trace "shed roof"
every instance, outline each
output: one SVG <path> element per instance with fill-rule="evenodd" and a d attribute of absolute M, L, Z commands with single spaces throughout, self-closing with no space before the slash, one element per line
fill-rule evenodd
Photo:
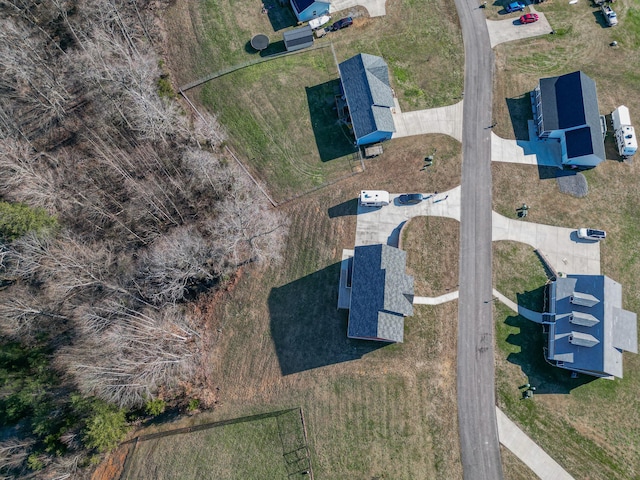
<path fill-rule="evenodd" d="M 551 285 L 550 306 L 550 313 L 554 314 L 555 321 L 549 324 L 548 359 L 565 362 L 564 368 L 582 371 L 596 375 L 622 377 L 622 350 L 637 353 L 637 314 L 622 309 L 622 290 L 620 284 L 603 275 L 568 275 L 567 277 L 559 278 Z"/>
<path fill-rule="evenodd" d="M 339 69 L 343 88 L 351 117 L 356 140 L 376 131 L 395 132 L 395 127 L 391 111 L 394 106 L 393 94 L 389 81 L 388 66 L 382 58 L 377 56 L 361 53 L 339 64 Z"/>
<path fill-rule="evenodd" d="M 575 158 L 583 155 L 594 154 L 604 160 L 605 154 L 600 122 L 596 86 L 594 81 L 581 71 L 571 73 L 555 77 L 540 79 L 540 88 L 542 115 L 544 124 L 544 130 L 569 130 L 578 127 L 585 127 L 574 133 L 566 132 L 567 148 L 567 154 L 569 158 Z"/>
<path fill-rule="evenodd" d="M 396 342 L 403 341 L 404 316 L 413 315 L 413 278 L 405 273 L 406 261 L 406 252 L 387 245 L 378 244 L 355 247 L 354 252 L 350 310 L 349 315 L 348 336 L 352 338 L 365 338 Z"/>
<path fill-rule="evenodd" d="M 313 43 L 313 31 L 309 25 L 305 25 L 305 26 L 284 32 L 283 36 L 285 44 L 288 48 L 302 44 Z"/>

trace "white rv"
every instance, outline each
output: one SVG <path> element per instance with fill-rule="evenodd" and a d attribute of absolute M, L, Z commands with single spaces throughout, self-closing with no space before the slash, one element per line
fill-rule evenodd
<path fill-rule="evenodd" d="M 629 157 L 635 154 L 637 150 L 637 138 L 635 134 L 634 128 L 631 123 L 628 107 L 624 106 L 620 106 L 612 112 L 612 121 L 617 148 L 620 155 L 624 158 Z"/>
<path fill-rule="evenodd" d="M 369 190 L 362 190 L 360 196 L 360 203 L 362 206 L 373 207 L 377 207 L 382 206 L 389 205 L 390 202 L 389 197 L 389 192 L 385 191 Z"/>

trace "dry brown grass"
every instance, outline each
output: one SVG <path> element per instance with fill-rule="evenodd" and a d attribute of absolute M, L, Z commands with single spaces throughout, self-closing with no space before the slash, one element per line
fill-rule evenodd
<path fill-rule="evenodd" d="M 530 468 L 524 464 L 521 460 L 505 447 L 501 446 L 500 449 L 501 453 L 501 457 L 504 475 L 504 480 L 529 480 L 537 477 Z"/>
<path fill-rule="evenodd" d="M 414 276 L 415 296 L 437 296 L 457 290 L 459 266 L 459 237 L 460 225 L 458 221 L 452 219 L 435 217 L 417 217 L 408 222 L 403 229 L 403 249 L 407 251 L 407 264 L 408 272 Z"/>

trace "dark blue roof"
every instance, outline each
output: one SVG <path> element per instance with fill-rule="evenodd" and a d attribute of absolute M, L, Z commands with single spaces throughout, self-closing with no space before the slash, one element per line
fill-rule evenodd
<path fill-rule="evenodd" d="M 557 279 L 550 287 L 550 311 L 554 320 L 549 326 L 547 354 L 549 359 L 564 362 L 564 368 L 587 372 L 597 376 L 613 376 L 622 377 L 622 350 L 637 353 L 637 321 L 636 314 L 622 309 L 622 290 L 620 284 L 603 275 L 569 275 Z"/>
<path fill-rule="evenodd" d="M 394 106 L 393 94 L 389 81 L 388 66 L 381 57 L 365 54 L 359 54 L 339 64 L 339 68 L 342 84 L 350 114 L 355 137 L 358 139 L 377 131 L 388 132 L 396 132 L 391 111 Z"/>
<path fill-rule="evenodd" d="M 298 13 L 302 12 L 314 3 L 315 3 L 315 0 L 291 0 L 294 7 Z"/>
<path fill-rule="evenodd" d="M 404 316 L 413 315 L 413 278 L 405 273 L 406 259 L 406 252 L 387 245 L 378 244 L 376 245 L 359 246 L 354 249 L 350 312 L 349 317 L 348 336 L 352 338 L 367 338 L 398 342 L 403 341 Z"/>
<path fill-rule="evenodd" d="M 575 158 L 594 153 L 591 135 L 591 130 L 589 126 L 565 132 L 567 155 L 568 158 Z"/>
<path fill-rule="evenodd" d="M 579 132 L 570 134 L 566 131 L 568 157 L 572 158 L 592 154 L 603 160 L 605 159 L 605 152 L 601 129 L 596 87 L 595 82 L 580 70 L 572 73 L 540 80 L 540 90 L 542 106 L 543 131 L 565 130 L 583 126 L 589 127 Z M 579 142 L 589 145 L 579 146 Z"/>

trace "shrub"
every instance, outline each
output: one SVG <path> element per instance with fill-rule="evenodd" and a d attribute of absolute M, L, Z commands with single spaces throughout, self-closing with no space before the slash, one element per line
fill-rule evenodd
<path fill-rule="evenodd" d="M 94 448 L 101 452 L 105 452 L 114 449 L 127 433 L 128 427 L 124 409 L 123 410 L 97 400 L 93 402 L 93 413 L 87 421 L 84 433 L 84 441 L 86 446 L 90 448 Z"/>
<path fill-rule="evenodd" d="M 198 409 L 200 402 L 199 400 L 194 398 L 190 400 L 187 407 L 187 411 L 192 412 Z"/>
<path fill-rule="evenodd" d="M 25 204 L 17 203 L 0 202 L 0 236 L 5 240 L 11 241 L 31 231 L 40 231 L 55 227 L 57 223 L 55 218 L 50 216 L 43 208 L 33 208 Z"/>
<path fill-rule="evenodd" d="M 164 400 L 157 398 L 159 399 L 152 399 L 147 401 L 145 405 L 145 412 L 149 415 L 156 416 L 162 414 L 165 410 L 166 406 L 166 402 Z"/>

